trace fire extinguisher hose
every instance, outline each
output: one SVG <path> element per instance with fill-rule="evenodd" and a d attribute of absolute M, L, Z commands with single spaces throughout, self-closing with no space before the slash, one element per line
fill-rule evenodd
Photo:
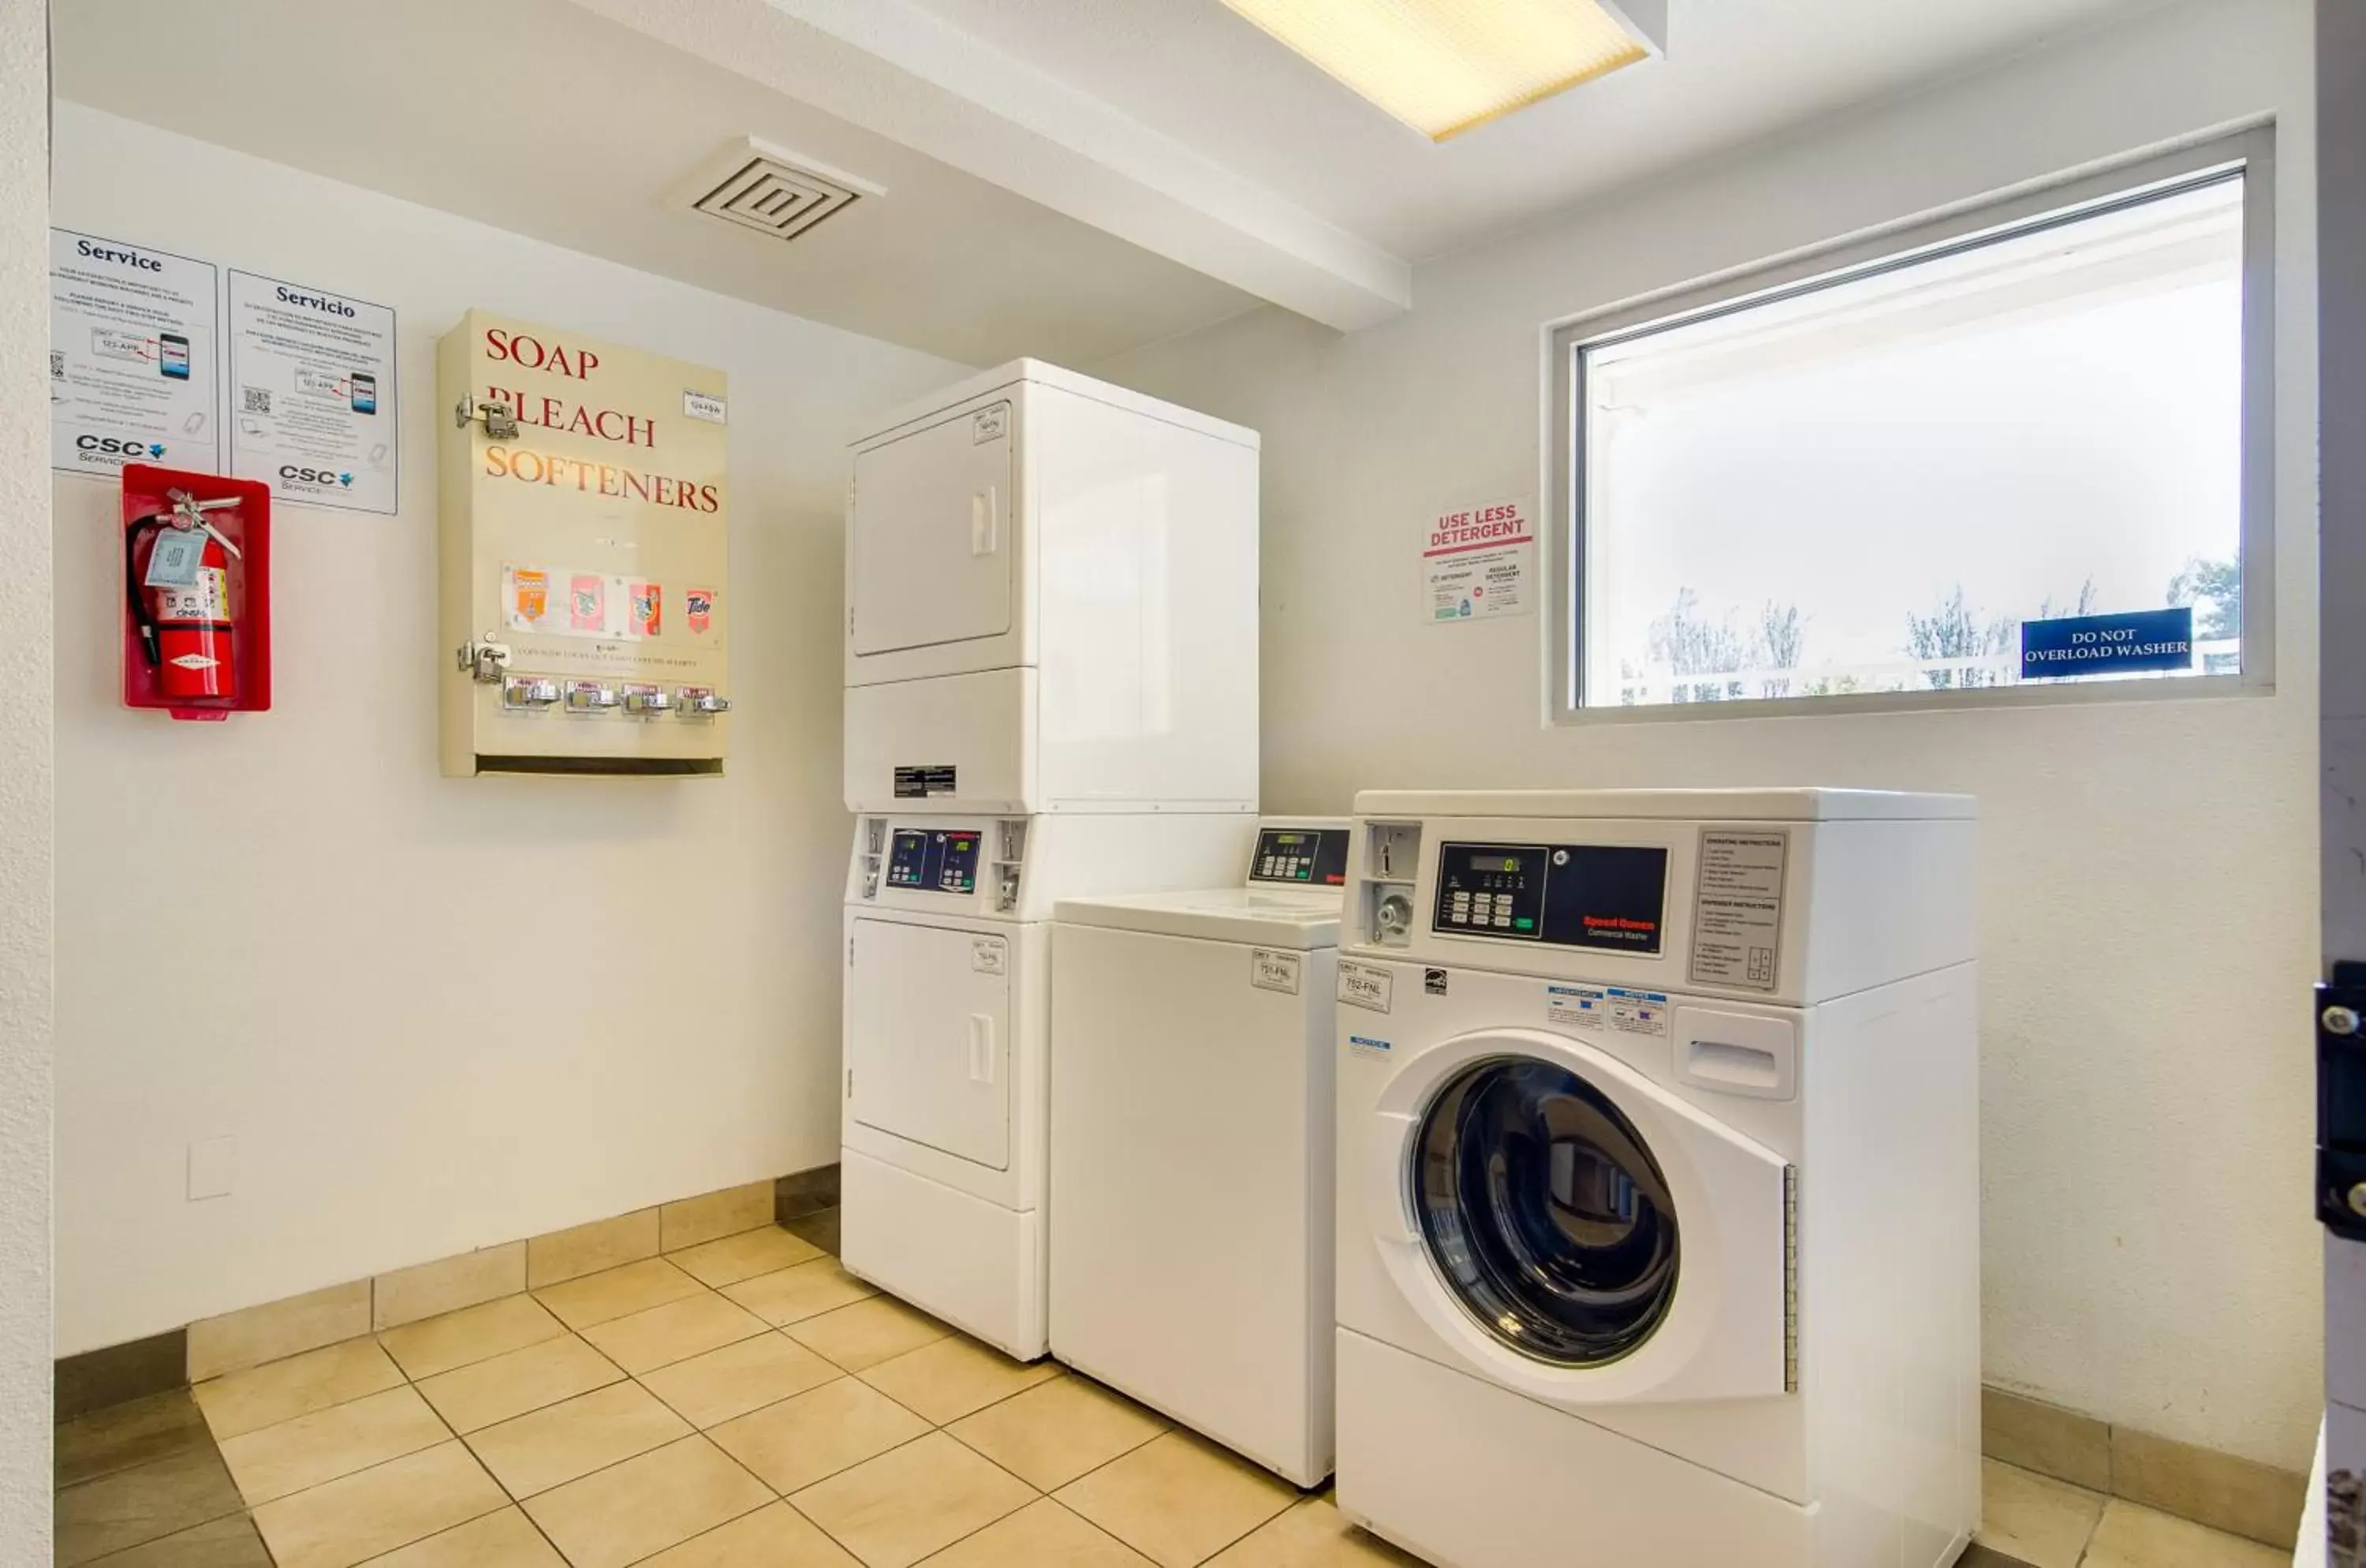
<path fill-rule="evenodd" d="M 171 513 L 158 513 L 139 519 L 126 529 L 125 564 L 128 601 L 147 664 L 152 669 L 161 665 L 158 626 L 141 586 L 137 566 L 137 549 L 141 538 L 161 525 L 172 522 Z"/>

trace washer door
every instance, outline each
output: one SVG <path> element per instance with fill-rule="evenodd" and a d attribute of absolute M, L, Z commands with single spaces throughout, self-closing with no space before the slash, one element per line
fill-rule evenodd
<path fill-rule="evenodd" d="M 1667 1318 L 1679 1281 L 1682 1231 L 1668 1177 L 1634 1125 L 1606 1095 L 1566 1066 L 1510 1056 L 1466 1066 L 1437 1092 L 1418 1123 L 1411 1171 L 1413 1203 L 1426 1248 L 1445 1284 L 1477 1324 L 1509 1348 L 1557 1367 L 1594 1367 L 1619 1359 L 1648 1340 Z"/>
<path fill-rule="evenodd" d="M 1791 1321 L 1784 1161 L 1585 1041 L 1535 1031 L 1507 1030 L 1462 1035 L 1413 1057 L 1390 1083 L 1370 1125 L 1365 1168 L 1380 1190 L 1374 1238 L 1401 1292 L 1453 1353 L 1494 1381 L 1561 1404 L 1747 1397 L 1786 1392 Z"/>

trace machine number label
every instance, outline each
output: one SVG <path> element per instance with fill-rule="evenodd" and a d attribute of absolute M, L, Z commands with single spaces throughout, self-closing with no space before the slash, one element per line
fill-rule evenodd
<path fill-rule="evenodd" d="M 1384 1014 L 1391 1012 L 1393 977 L 1389 970 L 1376 966 L 1342 962 L 1338 968 L 1336 1000 L 1341 1003 Z"/>
<path fill-rule="evenodd" d="M 1007 961 L 1007 944 L 1002 939 L 987 937 L 973 938 L 972 952 L 972 967 L 975 972 L 996 976 L 1006 974 Z"/>
<path fill-rule="evenodd" d="M 1788 834 L 1781 830 L 1742 830 L 1708 828 L 1701 832 L 1689 974 L 1693 982 L 1770 991 L 1777 988 L 1780 932 Z"/>
<path fill-rule="evenodd" d="M 1006 401 L 979 411 L 972 416 L 973 445 L 983 445 L 1001 439 L 1007 434 L 1007 423 L 1010 405 Z"/>
<path fill-rule="evenodd" d="M 1250 983 L 1253 987 L 1294 996 L 1300 994 L 1301 976 L 1301 956 L 1295 953 L 1261 948 L 1251 950 Z"/>

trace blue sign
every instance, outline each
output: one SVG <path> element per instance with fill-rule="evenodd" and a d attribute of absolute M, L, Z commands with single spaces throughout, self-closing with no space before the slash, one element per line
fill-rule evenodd
<path fill-rule="evenodd" d="M 2192 669 L 2192 607 L 2182 607 L 2029 621 L 2021 624 L 2022 680 Z"/>

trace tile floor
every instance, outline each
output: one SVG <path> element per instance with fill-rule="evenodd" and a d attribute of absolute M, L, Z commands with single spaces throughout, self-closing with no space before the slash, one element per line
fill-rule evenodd
<path fill-rule="evenodd" d="M 1083 1378 L 1048 1364 L 1022 1366 L 867 1288 L 838 1269 L 834 1212 L 708 1243 L 246 1371 L 66 1424 L 58 1433 L 58 1563 L 118 1568 L 1340 1568 L 1414 1561 L 1347 1527 L 1325 1495 L 1307 1495 Z M 2009 1467 L 1989 1465 L 1985 1544 L 1966 1561 L 1975 1568 L 2281 1568 L 2282 1554 Z"/>

